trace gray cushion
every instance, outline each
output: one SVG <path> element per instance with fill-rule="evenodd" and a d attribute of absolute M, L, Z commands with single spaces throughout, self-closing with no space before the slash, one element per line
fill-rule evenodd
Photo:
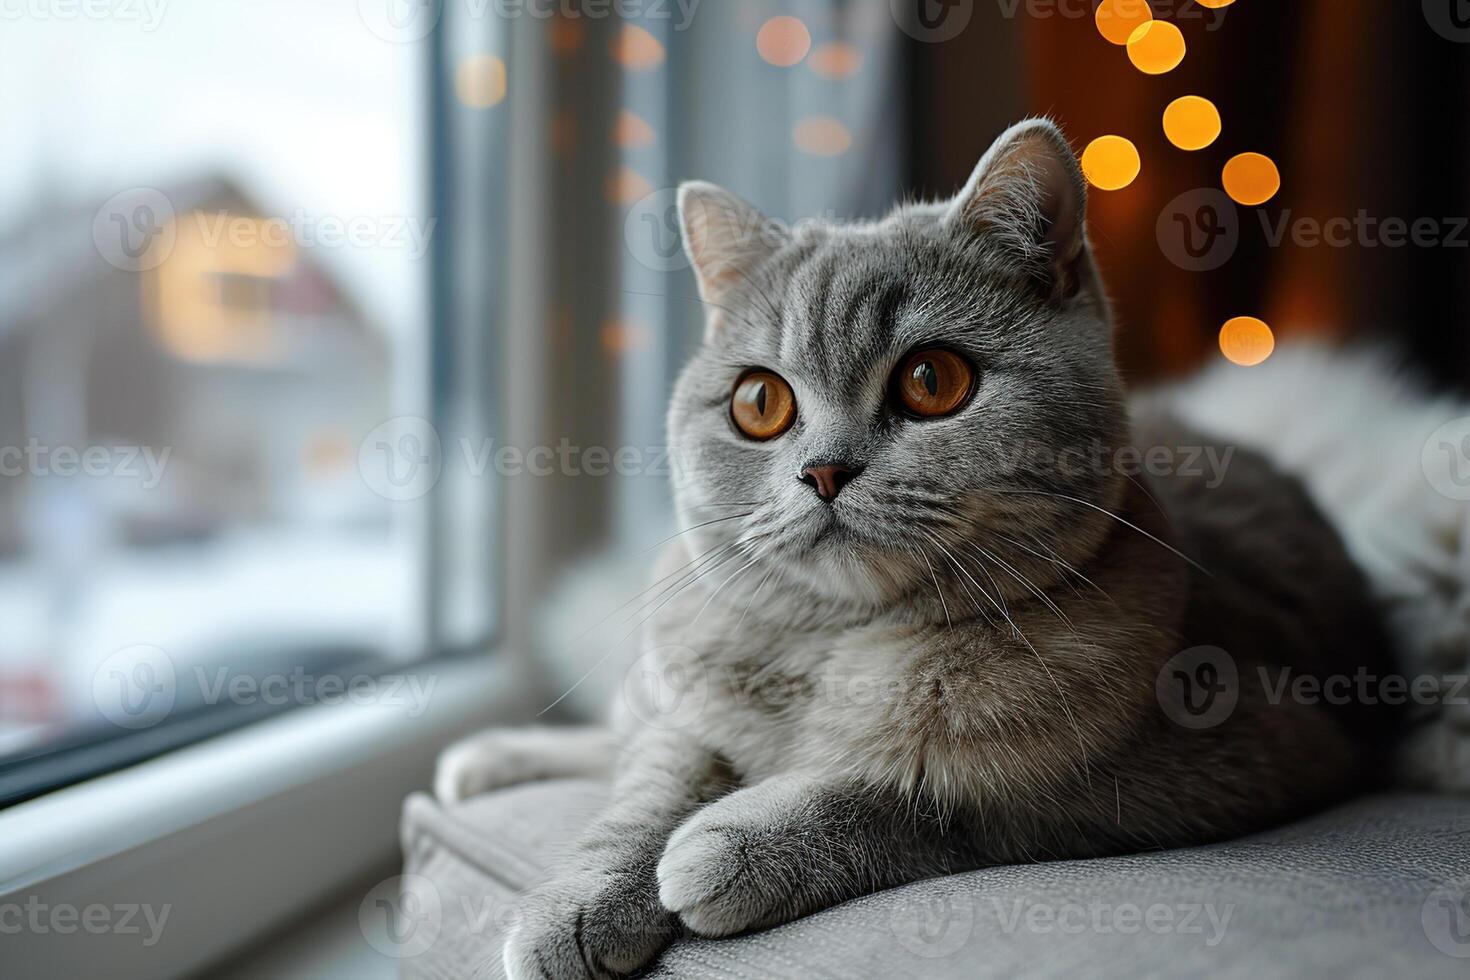
<path fill-rule="evenodd" d="M 922 882 L 849 903 L 769 931 L 726 940 L 681 940 L 665 954 L 649 975 L 664 978 L 773 978 L 1091 976 L 1221 976 L 1257 979 L 1282 975 L 1470 978 L 1470 801 L 1449 797 L 1384 794 L 1363 799 L 1290 826 L 1224 844 L 1114 858 L 1001 867 Z M 439 902 L 438 933 L 431 946 L 403 963 L 405 978 L 500 978 L 498 947 L 518 893 L 541 877 L 604 797 L 605 787 L 588 782 L 547 782 L 516 787 L 446 810 L 421 795 L 407 801 L 403 831 L 408 873 L 424 876 Z"/>

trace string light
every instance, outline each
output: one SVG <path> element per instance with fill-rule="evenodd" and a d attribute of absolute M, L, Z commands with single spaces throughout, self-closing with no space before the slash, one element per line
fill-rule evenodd
<path fill-rule="evenodd" d="M 1254 317 L 1242 316 L 1227 321 L 1220 331 L 1219 345 L 1223 355 L 1231 362 L 1239 366 L 1248 367 L 1259 365 L 1268 359 L 1274 351 L 1275 339 L 1270 327 L 1264 321 Z"/>
<path fill-rule="evenodd" d="M 1183 60 L 1186 54 L 1186 45 L 1181 31 L 1172 23 L 1152 20 L 1136 28 L 1127 40 L 1127 49 L 1130 60 L 1140 71 L 1152 75 L 1164 74 L 1176 68 Z"/>
<path fill-rule="evenodd" d="M 796 17 L 783 15 L 771 18 L 764 23 L 758 32 L 756 42 L 758 52 L 765 61 L 778 67 L 793 67 L 806 57 L 812 46 L 811 35 L 805 23 Z"/>
<path fill-rule="evenodd" d="M 1093 140 L 1085 149 L 1081 158 L 1082 169 L 1088 182 L 1099 189 L 1111 191 L 1127 187 L 1136 179 L 1141 170 L 1141 158 L 1135 145 L 1125 138 L 1114 135 L 1106 135 Z"/>
<path fill-rule="evenodd" d="M 1216 106 L 1207 99 L 1197 96 L 1184 96 L 1170 103 L 1163 114 L 1163 125 L 1166 136 L 1173 145 L 1187 151 L 1200 150 L 1213 144 L 1220 135 L 1222 128 L 1221 116 Z"/>
<path fill-rule="evenodd" d="M 1266 203 L 1281 189 L 1281 177 L 1276 164 L 1267 156 L 1257 153 L 1243 153 L 1234 157 L 1225 165 L 1222 175 L 1223 186 L 1229 196 L 1237 203 L 1248 206 L 1256 206 Z"/>
<path fill-rule="evenodd" d="M 1152 21 L 1153 15 L 1147 0 L 1102 0 L 1096 11 L 1095 20 L 1098 30 L 1106 40 L 1115 45 L 1122 46 L 1127 45 L 1132 34 L 1142 25 Z"/>

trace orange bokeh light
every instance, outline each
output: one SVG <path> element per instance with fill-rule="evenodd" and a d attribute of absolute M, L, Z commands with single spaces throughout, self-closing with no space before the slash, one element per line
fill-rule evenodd
<path fill-rule="evenodd" d="M 1234 318 L 1225 323 L 1219 335 L 1219 344 L 1222 354 L 1230 361 L 1238 366 L 1251 367 L 1261 364 L 1271 356 L 1275 347 L 1275 338 L 1270 328 L 1264 321 L 1254 317 L 1243 316 Z"/>
<path fill-rule="evenodd" d="M 844 153 L 852 144 L 851 132 L 839 121 L 830 117 L 816 116 L 804 119 L 796 124 L 793 135 L 796 146 L 804 153 L 819 156 L 835 156 Z"/>
<path fill-rule="evenodd" d="M 1081 158 L 1081 165 L 1085 176 L 1089 183 L 1101 190 L 1120 190 L 1132 184 L 1141 171 L 1141 160 L 1137 149 L 1131 141 L 1117 135 L 1106 135 L 1093 140 L 1085 149 Z"/>
<path fill-rule="evenodd" d="M 784 15 L 771 18 L 763 24 L 757 35 L 756 43 L 758 52 L 765 61 L 779 67 L 791 67 L 801 62 L 811 50 L 812 40 L 808 28 L 799 18 Z"/>
<path fill-rule="evenodd" d="M 647 71 L 663 63 L 666 53 L 663 44 L 650 32 L 644 28 L 632 24 L 624 25 L 613 45 L 612 54 L 616 62 L 629 71 Z"/>
<path fill-rule="evenodd" d="M 1127 41 L 1127 49 L 1130 60 L 1140 71 L 1152 75 L 1164 74 L 1176 68 L 1184 59 L 1187 47 L 1181 31 L 1172 23 L 1161 21 L 1151 21 L 1136 28 Z"/>
<path fill-rule="evenodd" d="M 1243 153 L 1234 157 L 1225 165 L 1222 175 L 1223 186 L 1229 196 L 1237 203 L 1248 206 L 1256 206 L 1266 203 L 1281 189 L 1281 179 L 1279 169 L 1269 157 L 1258 153 Z"/>
<path fill-rule="evenodd" d="M 821 45 L 811 53 L 809 64 L 813 72 L 822 77 L 835 80 L 845 79 L 854 75 L 860 70 L 862 62 L 862 54 L 856 47 L 846 42 L 835 41 Z"/>
<path fill-rule="evenodd" d="M 1134 32 L 1141 26 L 1152 21 L 1153 17 L 1151 9 L 1147 0 L 1102 0 L 1096 11 L 1095 18 L 1096 26 L 1104 38 L 1111 43 L 1120 46 L 1126 45 Z"/>
<path fill-rule="evenodd" d="M 619 147 L 626 149 L 637 149 L 651 145 L 655 142 L 656 134 L 652 126 L 644 119 L 631 111 L 623 110 L 619 115 L 614 131 L 615 141 Z"/>
<path fill-rule="evenodd" d="M 1163 127 L 1168 140 L 1178 148 L 1189 151 L 1200 150 L 1213 144 L 1222 131 L 1221 116 L 1216 106 L 1207 99 L 1197 96 L 1184 96 L 1169 104 L 1163 115 Z"/>
<path fill-rule="evenodd" d="M 1202 6 L 1213 9 L 1217 9 L 1227 7 L 1236 0 L 1195 0 Z"/>

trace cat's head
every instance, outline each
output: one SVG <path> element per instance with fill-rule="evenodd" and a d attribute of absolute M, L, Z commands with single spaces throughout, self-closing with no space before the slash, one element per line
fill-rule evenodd
<path fill-rule="evenodd" d="M 1110 315 L 1086 237 L 1086 186 L 1076 158 L 1058 128 L 1035 119 L 1010 128 L 989 150 L 962 191 L 947 203 L 900 207 L 882 221 L 778 227 L 741 199 L 710 184 L 686 184 L 680 194 L 681 223 L 708 317 L 704 344 L 680 377 L 670 411 L 670 436 L 682 473 L 675 491 L 683 526 L 707 525 L 691 533 L 693 554 L 727 555 L 730 572 L 760 558 L 767 569 L 834 599 L 877 606 L 917 592 L 935 578 L 1006 594 L 1054 580 L 1096 548 L 1107 522 L 1095 508 L 1116 510 L 1123 478 L 1100 462 L 1126 431 L 1122 386 L 1113 359 Z"/>

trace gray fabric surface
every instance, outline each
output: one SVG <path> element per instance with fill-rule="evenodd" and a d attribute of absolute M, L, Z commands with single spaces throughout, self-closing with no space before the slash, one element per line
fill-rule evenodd
<path fill-rule="evenodd" d="M 1470 799 L 1385 794 L 1357 801 L 1294 825 L 1224 844 L 1115 858 L 1002 867 L 922 882 L 859 900 L 765 932 L 721 941 L 686 939 L 667 951 L 649 975 L 661 978 L 922 978 L 1152 976 L 1276 977 L 1285 975 L 1389 978 L 1470 977 Z M 407 873 L 424 877 L 440 903 L 436 937 L 429 947 L 402 964 L 405 978 L 439 980 L 501 977 L 498 947 L 518 893 L 540 877 L 603 798 L 603 786 L 581 781 L 521 785 L 447 811 L 423 796 L 407 801 L 403 830 Z"/>

